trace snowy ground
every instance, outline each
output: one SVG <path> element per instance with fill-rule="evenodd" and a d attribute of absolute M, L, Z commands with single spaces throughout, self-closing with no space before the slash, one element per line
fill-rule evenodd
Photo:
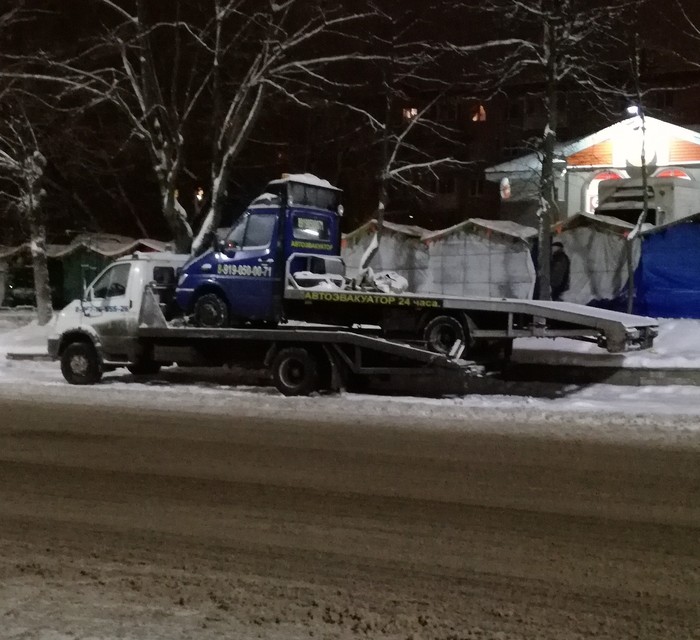
<path fill-rule="evenodd" d="M 146 381 L 117 370 L 93 387 L 68 386 L 55 362 L 7 360 L 5 352 L 43 352 L 46 330 L 30 325 L 0 332 L 0 638 L 206 640 L 223 638 L 422 640 L 426 639 L 543 640 L 696 638 L 700 460 L 700 387 L 629 387 L 505 383 L 493 393 L 436 399 L 345 394 L 286 399 L 269 386 L 250 386 L 237 371 L 169 369 Z M 669 333 L 659 349 L 682 343 Z M 692 340 L 682 353 L 660 355 L 691 358 Z"/>
<path fill-rule="evenodd" d="M 622 354 L 611 354 L 591 343 L 564 338 L 550 339 L 528 338 L 515 341 L 513 358 L 515 362 L 596 367 L 651 368 L 685 368 L 700 369 L 700 320 L 669 319 L 660 321 L 659 327 L 660 331 L 652 349 Z"/>
<path fill-rule="evenodd" d="M 138 406 L 181 411 L 204 405 L 210 413 L 228 413 L 235 398 L 236 415 L 259 415 L 261 411 L 283 413 L 291 418 L 306 419 L 320 412 L 326 415 L 344 417 L 348 413 L 373 419 L 405 417 L 407 421 L 484 419 L 500 422 L 505 430 L 512 417 L 550 434 L 558 431 L 563 414 L 567 414 L 567 422 L 600 432 L 599 436 L 616 438 L 636 429 L 644 439 L 655 440 L 659 429 L 671 429 L 680 438 L 696 438 L 700 430 L 700 386 L 657 386 L 625 387 L 602 384 L 580 385 L 559 385 L 539 383 L 494 383 L 485 394 L 483 385 L 478 385 L 479 393 L 435 399 L 409 396 L 383 396 L 345 393 L 311 398 L 284 398 L 270 386 L 251 386 L 251 378 L 223 370 L 185 370 L 172 368 L 151 379 L 138 380 L 121 369 L 105 375 L 102 384 L 93 387 L 70 387 L 62 378 L 58 364 L 52 362 L 8 360 L 4 356 L 7 352 L 22 353 L 44 352 L 47 329 L 32 324 L 0 332 L 0 394 L 16 397 L 40 395 L 57 401 Z M 673 321 L 662 324 L 662 333 L 653 352 L 630 354 L 624 357 L 647 366 L 700 366 L 700 321 Z M 536 357 L 558 364 L 578 362 L 586 357 L 612 358 L 587 352 L 588 345 L 571 341 L 522 340 L 517 353 L 518 360 L 533 362 Z M 579 351 L 564 350 L 571 342 Z M 551 346 L 535 350 L 534 346 Z"/>

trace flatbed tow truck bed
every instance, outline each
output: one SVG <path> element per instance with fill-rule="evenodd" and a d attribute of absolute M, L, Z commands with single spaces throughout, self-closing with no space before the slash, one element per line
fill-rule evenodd
<path fill-rule="evenodd" d="M 279 365 L 274 364 L 279 354 L 290 349 L 306 349 L 317 359 L 328 363 L 323 374 L 322 387 L 336 389 L 344 385 L 349 376 L 358 377 L 372 375 L 422 375 L 439 370 L 481 375 L 483 369 L 477 363 L 460 359 L 463 346 L 459 345 L 449 354 L 436 353 L 420 346 L 384 338 L 376 327 L 359 327 L 348 329 L 332 326 L 293 324 L 266 328 L 244 327 L 215 328 L 175 326 L 168 323 L 151 288 L 146 288 L 142 302 L 137 335 L 142 348 L 156 361 L 171 361 L 186 364 L 223 363 L 235 355 L 237 360 L 258 360 L 272 371 L 274 377 Z M 279 383 L 278 388 L 284 393 Z"/>
<path fill-rule="evenodd" d="M 496 314 L 502 318 L 493 329 L 493 322 L 489 328 L 480 327 L 478 321 L 470 327 L 471 338 L 512 339 L 522 337 L 568 337 L 594 341 L 611 352 L 622 352 L 630 349 L 650 347 L 659 331 L 656 319 L 564 302 L 514 299 L 425 295 L 408 293 L 390 294 L 350 290 L 307 290 L 288 284 L 284 292 L 284 298 L 315 306 L 332 305 L 353 305 L 403 308 L 408 307 L 447 312 L 462 312 L 475 319 L 480 314 Z"/>

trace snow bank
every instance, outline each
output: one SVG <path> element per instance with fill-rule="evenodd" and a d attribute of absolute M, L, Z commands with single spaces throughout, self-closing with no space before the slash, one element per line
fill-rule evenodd
<path fill-rule="evenodd" d="M 550 339 L 534 338 L 517 339 L 514 344 L 513 362 L 556 365 L 637 368 L 700 368 L 700 320 L 661 319 L 659 323 L 659 334 L 652 349 L 621 354 L 611 354 L 591 343 L 563 338 Z"/>
<path fill-rule="evenodd" d="M 556 394 L 548 393 L 546 386 L 532 384 L 516 393 L 505 389 L 503 395 L 472 395 L 434 399 L 407 396 L 393 397 L 346 393 L 308 397 L 284 397 L 271 387 L 233 386 L 224 369 L 214 377 L 201 372 L 196 375 L 179 375 L 176 368 L 148 381 L 140 381 L 121 370 L 106 374 L 102 384 L 88 387 L 68 385 L 62 378 L 57 363 L 14 361 L 0 361 L 0 398 L 31 401 L 39 396 L 44 401 L 69 404 L 97 404 L 101 406 L 138 407 L 144 410 L 191 413 L 194 426 L 200 413 L 225 416 L 221 429 L 235 428 L 229 421 L 232 405 L 238 420 L 249 417 L 308 421 L 315 423 L 315 428 L 332 428 L 336 424 L 354 424 L 358 430 L 385 426 L 399 429 L 450 430 L 581 440 L 700 447 L 700 388 L 685 386 L 653 387 L 622 387 L 602 384 L 583 386 L 569 385 L 560 388 Z"/>
<path fill-rule="evenodd" d="M 50 325 L 38 326 L 35 320 L 23 326 L 6 330 L 0 329 L 0 358 L 4 359 L 7 352 L 22 354 L 47 354 L 47 341 Z"/>
<path fill-rule="evenodd" d="M 18 328 L 27 324 L 34 318 L 36 314 L 35 310 L 31 309 L 30 311 L 19 311 L 15 309 L 0 311 L 0 333 L 6 332 Z"/>

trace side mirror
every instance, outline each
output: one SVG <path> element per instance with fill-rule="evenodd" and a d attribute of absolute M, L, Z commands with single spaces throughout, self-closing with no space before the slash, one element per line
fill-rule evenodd
<path fill-rule="evenodd" d="M 235 251 L 239 249 L 239 245 L 235 241 L 229 240 L 217 240 L 215 243 L 216 249 L 218 252 L 227 253 Z"/>

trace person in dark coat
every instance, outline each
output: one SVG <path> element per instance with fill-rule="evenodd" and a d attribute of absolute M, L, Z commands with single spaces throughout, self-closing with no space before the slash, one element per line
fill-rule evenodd
<path fill-rule="evenodd" d="M 551 297 L 556 301 L 561 300 L 561 295 L 569 289 L 570 279 L 570 260 L 564 251 L 563 243 L 556 241 L 551 244 L 552 249 L 550 267 Z"/>

